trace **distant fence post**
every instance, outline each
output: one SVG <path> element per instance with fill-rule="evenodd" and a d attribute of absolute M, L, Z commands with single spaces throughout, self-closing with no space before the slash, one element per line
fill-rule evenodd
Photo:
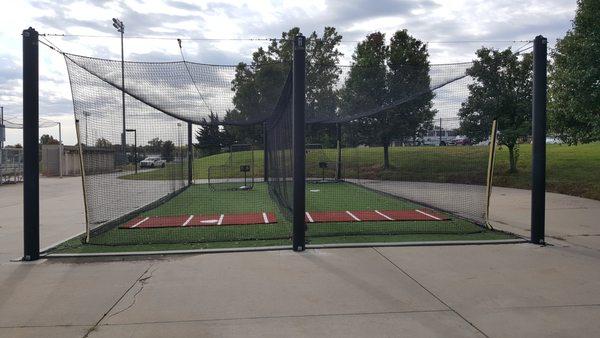
<path fill-rule="evenodd" d="M 306 54 L 305 47 L 305 37 L 301 35 L 297 35 L 294 40 L 293 75 L 293 158 L 293 248 L 294 251 L 303 251 L 305 248 L 305 232 L 306 228 L 305 219 L 305 58 Z"/>
<path fill-rule="evenodd" d="M 263 178 L 264 182 L 268 182 L 269 173 L 268 172 L 268 166 L 269 161 L 268 156 L 268 149 L 267 151 L 268 143 L 268 139 L 267 122 L 263 122 Z"/>
<path fill-rule="evenodd" d="M 341 136 L 342 138 L 341 129 L 341 124 L 337 122 L 336 127 L 337 154 L 336 169 L 336 180 L 341 180 L 342 178 L 342 149 Z"/>
<path fill-rule="evenodd" d="M 23 31 L 23 135 L 24 157 L 23 173 L 24 183 L 23 189 L 24 207 L 24 260 L 30 261 L 39 259 L 39 148 L 38 144 L 39 122 L 39 69 L 38 32 L 31 27 Z"/>
<path fill-rule="evenodd" d="M 188 122 L 187 127 L 187 135 L 188 133 L 187 142 L 188 167 L 187 169 L 188 173 L 187 177 L 188 181 L 188 185 L 192 185 L 193 181 L 193 152 L 192 131 L 192 123 Z"/>
<path fill-rule="evenodd" d="M 531 243 L 544 244 L 545 238 L 545 195 L 546 173 L 546 114 L 547 92 L 547 39 L 541 35 L 534 38 L 533 49 L 533 77 L 532 122 L 533 135 L 532 158 L 532 183 L 531 236 Z"/>

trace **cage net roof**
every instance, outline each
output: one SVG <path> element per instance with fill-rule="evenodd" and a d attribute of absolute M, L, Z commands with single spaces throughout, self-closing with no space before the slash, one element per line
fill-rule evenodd
<path fill-rule="evenodd" d="M 95 114 L 107 114 L 120 109 L 120 93 L 122 89 L 122 73 L 124 77 L 124 91 L 128 96 L 160 112 L 183 121 L 201 125 L 250 125 L 264 122 L 272 115 L 282 91 L 291 65 L 283 62 L 271 62 L 262 64 L 214 65 L 186 61 L 168 62 L 137 62 L 102 59 L 70 54 L 65 54 L 75 101 L 80 97 L 85 97 L 88 106 L 93 103 Z M 342 123 L 391 111 L 404 104 L 466 77 L 466 71 L 473 63 L 431 64 L 425 71 L 422 67 L 414 68 L 406 65 L 392 70 L 385 66 L 340 65 L 336 64 L 315 64 L 308 62 L 306 68 L 306 94 L 307 100 L 306 123 Z"/>
<path fill-rule="evenodd" d="M 21 119 L 13 118 L 8 119 L 6 117 L 2 123 L 5 128 L 10 129 L 23 129 L 23 122 Z M 54 121 L 42 118 L 39 118 L 39 128 L 48 128 L 53 127 L 58 125 L 59 123 Z"/>
<path fill-rule="evenodd" d="M 256 66 L 238 65 L 218 65 L 204 64 L 186 61 L 172 62 L 134 62 L 126 61 L 123 65 L 125 84 L 125 93 L 149 106 L 170 116 L 191 123 L 205 125 L 211 124 L 248 125 L 263 122 L 271 114 L 277 99 L 280 94 L 290 65 L 282 63 L 270 63 Z M 106 105 L 106 110 L 112 109 L 114 91 L 106 90 L 106 84 L 122 91 L 122 65 L 120 61 L 65 54 L 74 93 L 95 93 L 96 105 Z M 263 77 L 258 81 L 271 81 L 269 88 L 271 92 L 259 92 L 252 107 L 245 107 L 245 111 L 236 110 L 235 97 L 235 85 L 236 72 L 241 80 L 247 75 L 258 73 Z"/>

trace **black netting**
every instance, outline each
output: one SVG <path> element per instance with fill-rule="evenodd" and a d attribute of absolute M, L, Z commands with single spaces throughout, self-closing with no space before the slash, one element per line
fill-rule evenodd
<path fill-rule="evenodd" d="M 271 62 L 260 65 L 221 66 L 184 62 L 143 63 L 125 61 L 125 123 L 124 127 L 120 62 L 66 54 L 66 59 L 70 77 L 86 176 L 84 180 L 91 233 L 90 243 L 111 245 L 177 243 L 182 244 L 199 243 L 216 246 L 289 244 L 293 206 L 292 77 L 289 62 Z M 311 242 L 362 241 L 381 241 L 419 234 L 465 235 L 485 233 L 486 191 L 489 149 L 486 141 L 491 129 L 488 121 L 480 121 L 477 139 L 464 136 L 459 112 L 469 93 L 468 85 L 474 80 L 465 75 L 472 63 L 435 65 L 353 64 L 349 66 L 312 63 L 309 58 L 306 77 L 306 207 L 307 235 Z M 125 143 L 121 138 L 125 127 Z"/>
<path fill-rule="evenodd" d="M 285 63 L 267 63 L 259 65 L 249 65 L 241 64 L 236 66 L 200 64 L 186 61 L 174 62 L 132 62 L 128 61 L 123 63 L 125 78 L 125 91 L 128 95 L 165 114 L 180 120 L 205 125 L 248 125 L 260 123 L 270 116 L 279 96 L 289 65 Z M 77 78 L 80 83 L 101 81 L 119 90 L 122 88 L 122 65 L 121 61 L 93 58 L 69 54 L 64 54 L 70 69 L 78 68 Z M 251 88 L 251 92 L 236 92 L 235 88 L 240 82 L 256 79 L 256 85 Z M 102 97 L 96 97 L 96 105 L 108 104 Z M 235 100 L 242 101 L 237 95 L 252 98 L 239 105 Z"/>
<path fill-rule="evenodd" d="M 267 121 L 266 126 L 266 135 L 267 139 L 265 156 L 267 156 L 267 171 L 269 190 L 270 195 L 277 203 L 282 214 L 290 221 L 293 208 L 293 156 L 292 111 L 292 72 L 290 72 L 287 79 L 273 115 Z"/>

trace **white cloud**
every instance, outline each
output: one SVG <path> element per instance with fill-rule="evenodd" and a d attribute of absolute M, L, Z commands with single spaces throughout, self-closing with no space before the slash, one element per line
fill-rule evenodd
<path fill-rule="evenodd" d="M 137 60 L 176 60 L 180 58 L 175 37 L 237 38 L 244 37 L 279 37 L 282 31 L 297 25 L 307 34 L 314 30 L 321 31 L 324 26 L 335 26 L 347 40 L 360 39 L 370 32 L 378 30 L 385 32 L 389 38 L 395 30 L 405 28 L 416 37 L 426 41 L 469 40 L 515 40 L 530 39 L 539 34 L 545 34 L 551 42 L 565 33 L 574 14 L 576 2 L 572 0 L 554 0 L 550 1 L 522 0 L 489 1 L 485 0 L 439 0 L 423 1 L 401 0 L 307 0 L 303 1 L 231 0 L 214 1 L 168 0 L 105 1 L 93 0 L 32 0 L 11 2 L 11 9 L 0 12 L 0 60 L 11 60 L 0 67 L 0 104 L 4 106 L 7 115 L 19 115 L 21 111 L 21 30 L 30 26 L 42 33 L 55 33 L 118 36 L 111 24 L 111 17 L 120 17 L 126 24 L 126 35 L 170 36 L 169 40 L 127 39 L 125 48 L 126 58 Z M 66 122 L 72 118 L 71 95 L 64 60 L 60 54 L 43 47 L 40 50 L 40 113 L 42 117 L 64 121 L 64 138 L 67 143 L 74 143 L 73 125 Z M 184 41 L 187 59 L 209 63 L 233 63 L 240 60 L 248 60 L 252 51 L 266 42 L 215 41 Z M 118 38 L 62 38 L 54 37 L 49 39 L 67 52 L 106 58 L 118 58 L 120 54 L 120 43 Z M 431 43 L 429 47 L 432 63 L 468 61 L 481 43 L 448 44 Z M 353 43 L 343 43 L 342 48 L 347 63 L 353 49 Z M 20 142 L 20 136 L 9 136 L 8 144 Z M 502 49 L 513 44 L 505 43 L 487 43 Z"/>

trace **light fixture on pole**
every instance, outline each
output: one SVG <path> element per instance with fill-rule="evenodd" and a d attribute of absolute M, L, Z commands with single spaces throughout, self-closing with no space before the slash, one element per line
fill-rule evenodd
<path fill-rule="evenodd" d="M 4 147 L 5 135 L 4 116 L 4 106 L 0 107 L 0 149 L 3 149 Z"/>
<path fill-rule="evenodd" d="M 59 136 L 59 155 L 58 159 L 59 165 L 59 177 L 62 178 L 63 176 L 63 155 L 64 149 L 62 139 L 62 127 L 60 122 L 58 122 Z"/>

